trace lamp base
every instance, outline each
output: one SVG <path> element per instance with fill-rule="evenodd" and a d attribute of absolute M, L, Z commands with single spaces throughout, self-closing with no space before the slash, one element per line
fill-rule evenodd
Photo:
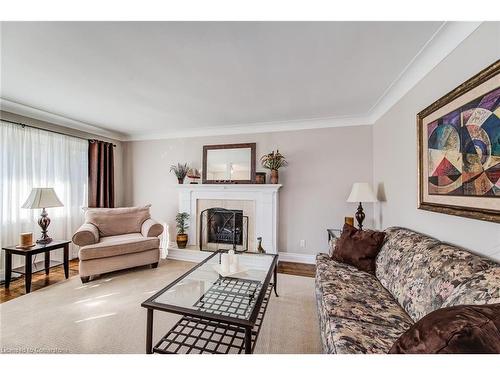
<path fill-rule="evenodd" d="M 52 242 L 52 238 L 48 237 L 49 236 L 43 237 L 43 235 L 40 239 L 36 240 L 36 243 L 41 245 L 45 245 L 50 243 Z"/>
<path fill-rule="evenodd" d="M 48 226 L 49 226 L 51 221 L 44 207 L 42 210 L 41 216 L 38 221 L 38 223 L 42 230 L 42 234 L 41 238 L 36 241 L 38 245 L 39 244 L 43 245 L 48 244 L 52 242 L 52 238 L 48 236 L 47 231 Z"/>
<path fill-rule="evenodd" d="M 356 212 L 355 214 L 356 220 L 357 220 L 359 229 L 362 230 L 363 226 L 362 224 L 365 218 L 365 214 L 363 210 L 363 208 L 361 202 L 360 202 Z"/>

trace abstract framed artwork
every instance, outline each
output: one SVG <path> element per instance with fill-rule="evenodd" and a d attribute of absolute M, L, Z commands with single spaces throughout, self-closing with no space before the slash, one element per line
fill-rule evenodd
<path fill-rule="evenodd" d="M 419 209 L 461 216 L 500 223 L 500 59 L 419 113 L 417 117 Z"/>

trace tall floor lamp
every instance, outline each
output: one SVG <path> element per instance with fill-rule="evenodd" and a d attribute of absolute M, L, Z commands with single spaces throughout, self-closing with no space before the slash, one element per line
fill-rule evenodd
<path fill-rule="evenodd" d="M 363 222 L 365 218 L 365 214 L 362 206 L 362 202 L 376 202 L 378 201 L 369 184 L 367 183 L 362 183 L 358 182 L 353 184 L 352 189 L 347 201 L 352 203 L 359 202 L 359 204 L 355 216 L 358 223 L 359 230 L 362 230 L 363 226 Z"/>

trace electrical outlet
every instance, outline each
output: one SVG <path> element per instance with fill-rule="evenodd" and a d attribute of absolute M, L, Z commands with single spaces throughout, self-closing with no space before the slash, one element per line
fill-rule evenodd
<path fill-rule="evenodd" d="M 305 249 L 306 247 L 306 241 L 304 240 L 300 240 L 300 248 Z"/>

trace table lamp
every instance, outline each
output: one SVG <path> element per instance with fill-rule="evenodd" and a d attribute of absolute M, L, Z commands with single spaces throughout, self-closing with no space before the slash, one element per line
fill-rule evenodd
<path fill-rule="evenodd" d="M 53 239 L 49 237 L 47 233 L 47 229 L 51 222 L 45 209 L 53 207 L 62 207 L 63 205 L 57 196 L 53 188 L 33 188 L 29 196 L 26 201 L 22 206 L 22 208 L 33 209 L 37 209 L 42 208 L 41 216 L 38 223 L 42 230 L 42 234 L 41 238 L 36 241 L 39 244 L 49 244 Z"/>
<path fill-rule="evenodd" d="M 362 225 L 364 218 L 365 220 L 365 215 L 363 211 L 362 202 L 377 202 L 377 199 L 370 186 L 368 183 L 358 183 L 353 184 L 351 192 L 346 202 L 359 202 L 359 204 L 355 216 L 358 223 L 359 230 L 362 230 L 363 225 Z"/>

